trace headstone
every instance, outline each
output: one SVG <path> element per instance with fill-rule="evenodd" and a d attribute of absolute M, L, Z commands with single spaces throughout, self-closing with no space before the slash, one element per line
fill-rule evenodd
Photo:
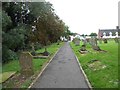
<path fill-rule="evenodd" d="M 97 38 L 91 38 L 91 44 L 93 49 L 99 51 L 101 50 L 99 46 L 97 46 Z"/>
<path fill-rule="evenodd" d="M 34 73 L 33 70 L 33 65 L 32 60 L 33 58 L 31 54 L 29 53 L 31 52 L 22 52 L 20 56 L 19 62 L 20 64 L 21 72 L 20 70 L 21 74 L 22 75 L 26 76 L 30 76 Z"/>
<path fill-rule="evenodd" d="M 98 51 L 102 51 L 101 50 L 99 46 L 92 46 L 93 49 Z"/>
<path fill-rule="evenodd" d="M 31 44 L 32 50 L 31 54 L 34 56 L 36 55 L 35 48 L 34 47 L 34 43 Z"/>
<path fill-rule="evenodd" d="M 114 42 L 119 43 L 119 39 L 117 37 L 113 39 L 116 41 Z"/>
<path fill-rule="evenodd" d="M 87 41 L 85 38 L 83 41 L 84 46 L 85 44 L 86 46 Z"/>
<path fill-rule="evenodd" d="M 87 51 L 86 48 L 85 44 L 84 46 L 83 44 L 80 50 L 83 51 Z"/>
<path fill-rule="evenodd" d="M 74 41 L 75 45 L 78 46 L 80 45 L 80 40 L 77 38 L 75 38 Z"/>
<path fill-rule="evenodd" d="M 78 51 L 82 54 L 85 54 L 89 52 L 86 50 L 86 45 L 83 44 L 80 50 Z"/>
<path fill-rule="evenodd" d="M 107 39 L 102 40 L 105 42 L 103 43 L 107 43 Z"/>
<path fill-rule="evenodd" d="M 87 38 L 86 40 L 88 44 L 90 41 L 91 40 Z"/>
<path fill-rule="evenodd" d="M 91 38 L 90 43 L 92 46 L 97 46 L 97 38 Z"/>

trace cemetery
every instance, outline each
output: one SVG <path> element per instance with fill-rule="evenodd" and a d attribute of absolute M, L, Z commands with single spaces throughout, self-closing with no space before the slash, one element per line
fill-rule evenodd
<path fill-rule="evenodd" d="M 118 25 L 115 29 L 99 29 L 98 34 L 94 33 L 91 30 L 91 35 L 83 34 L 70 31 L 70 26 L 65 23 L 56 13 L 53 4 L 48 1 L 44 1 L 38 3 L 34 2 L 19 2 L 15 1 L 11 2 L 1 2 L 0 9 L 0 13 L 2 17 L 0 21 L 2 29 L 1 34 L 1 40 L 0 44 L 1 54 L 2 59 L 0 69 L 1 67 L 0 78 L 0 84 L 3 89 L 14 88 L 21 88 L 25 89 L 38 88 L 86 88 L 91 90 L 95 88 L 118 88 L 119 84 L 118 75 L 118 51 L 120 44 L 120 39 L 118 30 L 120 30 Z M 88 30 L 87 28 L 91 26 L 85 25 L 81 25 L 81 26 L 85 27 L 80 31 Z M 75 28 L 79 28 L 80 25 L 74 22 L 74 18 L 79 15 L 74 16 L 73 20 L 70 18 L 75 25 L 79 25 L 79 26 Z M 92 23 L 87 22 L 90 24 Z M 91 15 L 92 17 L 92 12 Z M 103 24 L 98 24 L 101 25 Z M 93 30 L 95 29 L 90 29 Z"/>
<path fill-rule="evenodd" d="M 73 42 L 70 43 L 70 44 L 74 51 L 74 52 L 77 56 L 83 68 L 83 69 L 87 75 L 87 76 L 91 83 L 93 87 L 97 87 L 98 88 L 103 87 L 107 88 L 110 87 L 114 88 L 118 87 L 118 43 L 113 39 L 107 39 L 107 43 L 106 44 L 106 40 L 102 39 L 99 43 L 99 39 L 98 38 L 97 42 L 94 42 L 93 38 L 92 40 L 93 42 L 89 41 L 91 42 L 86 43 L 86 48 L 89 52 L 84 55 L 83 55 L 80 53 L 79 52 L 80 47 L 82 47 L 83 44 L 84 46 L 84 42 L 80 42 L 80 45 L 82 45 L 78 47 L 77 48 Z M 102 48 L 103 52 L 99 51 L 99 52 L 94 48 L 92 47 L 96 45 L 96 43 L 98 47 L 99 46 L 100 51 Z M 105 40 L 105 44 L 104 42 Z M 103 83 L 100 83 L 101 82 Z"/>
<path fill-rule="evenodd" d="M 48 46 L 48 50 L 50 53 L 49 57 L 45 58 L 34 58 L 34 56 L 32 56 L 30 52 L 25 52 L 21 53 L 20 60 L 14 60 L 6 64 L 1 68 L 3 69 L 2 72 L 4 77 L 2 79 L 0 83 L 3 83 L 3 88 L 27 88 L 33 81 L 36 77 L 41 71 L 53 56 L 55 53 L 63 44 L 61 41 L 58 46 L 57 43 L 51 44 L 53 45 Z M 44 48 L 36 50 L 37 53 L 44 52 Z"/>

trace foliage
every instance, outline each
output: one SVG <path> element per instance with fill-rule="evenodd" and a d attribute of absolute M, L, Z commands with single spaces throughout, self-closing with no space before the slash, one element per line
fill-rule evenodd
<path fill-rule="evenodd" d="M 27 80 L 23 83 L 21 83 L 22 84 L 18 87 L 24 88 L 28 88 L 31 83 L 33 82 L 34 76 L 37 77 L 37 76 L 40 72 L 41 70 L 45 65 L 53 56 L 58 49 L 64 44 L 62 43 L 61 42 L 58 46 L 57 43 L 54 43 L 48 46 L 49 53 L 50 52 L 51 53 L 49 58 L 45 59 L 33 59 L 33 67 L 34 73 L 33 78 L 31 82 L 28 81 L 32 79 L 31 78 L 27 78 Z M 8 72 L 17 71 L 17 75 L 21 74 L 20 73 L 19 61 L 17 60 L 12 60 L 12 61 L 7 63 L 3 65 L 2 69 L 2 73 Z M 4 83 L 3 85 L 3 89 L 4 87 L 7 88 L 14 88 L 17 84 L 17 82 L 20 83 L 20 81 L 19 79 L 14 79 L 16 80 L 8 81 L 8 83 Z M 35 52 L 38 52 L 39 53 L 44 51 L 43 47 L 42 49 L 39 49 Z M 26 84 L 27 82 L 27 86 Z"/>
<path fill-rule="evenodd" d="M 3 63 L 4 63 L 10 60 L 18 58 L 18 57 L 17 53 L 24 50 L 30 50 L 31 48 L 31 44 L 34 43 L 35 47 L 35 49 L 40 48 L 42 47 L 40 46 L 46 46 L 50 44 L 58 41 L 62 35 L 65 36 L 66 36 L 71 33 L 70 32 L 66 27 L 65 23 L 61 20 L 60 19 L 55 13 L 51 3 L 47 2 L 31 2 L 33 3 L 27 2 L 2 2 L 2 11 L 1 10 L 0 12 L 2 12 L 2 38 L 3 42 L 2 41 L 3 47 L 2 49 L 3 53 L 2 55 L 3 59 Z M 62 34 L 65 33 L 64 35 Z"/>
<path fill-rule="evenodd" d="M 88 36 L 97 36 L 97 34 L 96 33 L 92 33 Z"/>

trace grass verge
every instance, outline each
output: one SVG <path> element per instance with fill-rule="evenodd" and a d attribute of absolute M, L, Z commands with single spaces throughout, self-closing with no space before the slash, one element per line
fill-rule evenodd
<path fill-rule="evenodd" d="M 47 62 L 49 62 L 49 61 L 53 56 L 58 49 L 63 45 L 63 42 L 61 42 L 60 45 L 57 45 L 57 43 L 53 43 L 53 44 L 48 46 L 47 49 L 50 53 L 50 56 L 48 58 L 44 59 L 33 59 L 33 65 L 34 75 L 28 78 L 23 81 L 20 80 L 19 75 L 20 77 L 20 72 L 19 61 L 18 60 L 14 60 L 2 66 L 2 73 L 13 71 L 17 71 L 17 75 L 16 73 L 15 77 L 11 78 L 4 83 L 3 84 L 3 88 L 17 88 L 15 87 L 20 88 L 28 88 L 28 87 L 35 78 L 40 72 L 43 67 L 44 67 Z M 40 49 L 35 52 L 43 52 L 44 50 L 44 48 Z"/>
<path fill-rule="evenodd" d="M 90 52 L 86 54 L 80 54 L 78 50 L 81 48 L 82 43 L 81 41 L 80 46 L 75 46 L 75 45 L 72 41 L 70 44 L 74 52 L 78 58 L 80 63 L 81 63 L 82 67 L 88 78 L 93 88 L 118 88 L 118 81 L 119 83 L 118 76 L 118 44 L 113 41 L 114 40 L 109 40 L 107 44 L 101 43 L 103 44 L 98 44 L 102 50 L 108 51 L 106 52 L 102 52 L 94 51 L 91 47 L 91 45 L 87 44 L 86 49 Z M 98 68 L 98 65 L 94 65 L 95 70 L 94 70 L 89 67 L 89 63 L 87 63 L 91 61 L 92 60 L 99 60 L 101 65 L 103 65 L 106 67 L 104 68 L 98 69 L 98 70 L 95 68 Z"/>

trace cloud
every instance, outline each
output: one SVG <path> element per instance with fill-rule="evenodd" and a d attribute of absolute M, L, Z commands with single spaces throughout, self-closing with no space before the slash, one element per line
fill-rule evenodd
<path fill-rule="evenodd" d="M 50 1 L 53 5 L 55 9 L 58 16 L 69 26 L 71 31 L 74 32 L 76 32 L 80 34 L 90 34 L 92 32 L 96 32 L 97 34 L 99 28 L 100 29 L 104 29 L 102 28 L 107 29 L 116 28 L 116 27 L 118 24 L 118 1 L 120 0 L 48 0 L 46 1 Z"/>

